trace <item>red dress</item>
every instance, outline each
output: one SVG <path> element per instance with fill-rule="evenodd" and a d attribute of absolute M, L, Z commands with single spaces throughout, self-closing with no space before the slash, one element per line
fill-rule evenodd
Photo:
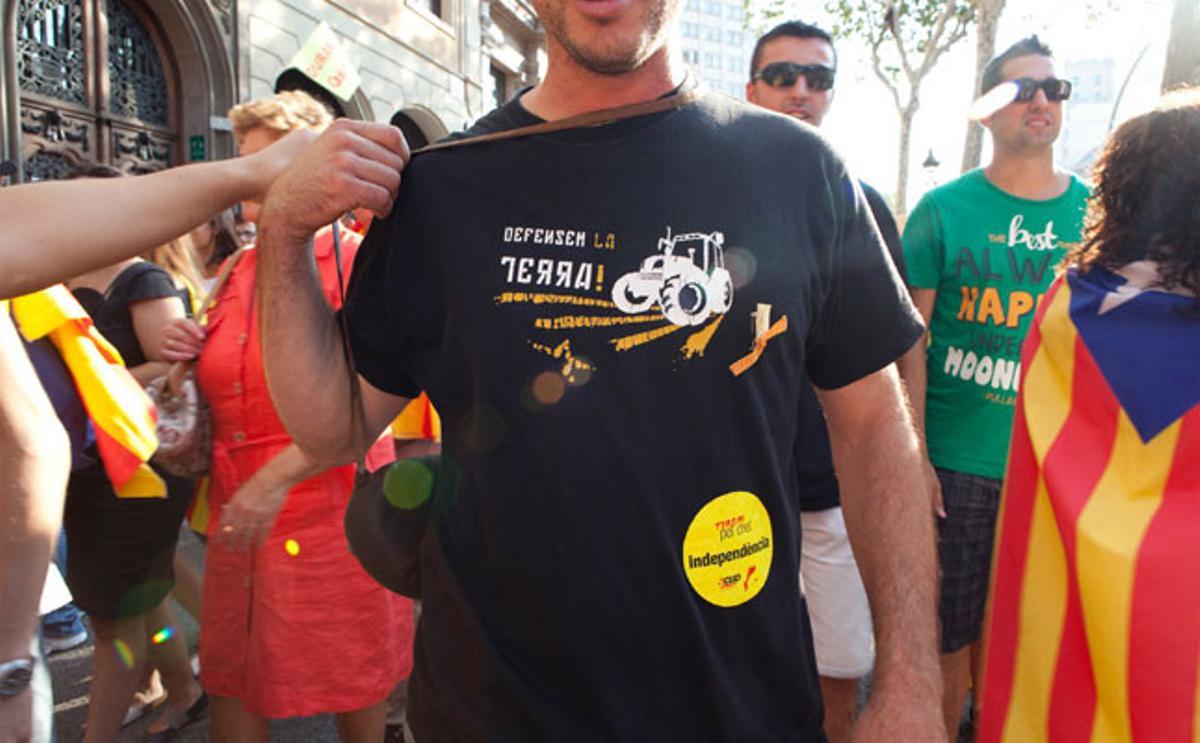
<path fill-rule="evenodd" d="M 382 588 L 364 572 L 349 551 L 343 530 L 343 515 L 353 486 L 353 464 L 326 471 L 292 488 L 265 544 L 239 554 L 210 539 L 206 557 L 200 639 L 202 685 L 209 693 L 241 699 L 247 710 L 270 719 L 356 710 L 379 702 L 411 671 L 413 622 L 411 602 Z M 271 403 L 262 369 L 257 318 L 253 296 L 256 255 L 252 248 L 243 255 L 209 316 L 207 340 L 196 371 L 201 388 L 212 408 L 214 429 L 210 529 L 214 529 L 224 508 L 239 486 L 291 442 Z M 324 293 L 333 307 L 340 305 L 330 230 L 318 234 L 314 247 Z M 343 262 L 347 273 L 359 241 L 343 230 Z"/>

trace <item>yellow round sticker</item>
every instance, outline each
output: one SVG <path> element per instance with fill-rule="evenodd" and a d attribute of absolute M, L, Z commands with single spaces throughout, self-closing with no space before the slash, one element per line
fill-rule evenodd
<path fill-rule="evenodd" d="M 731 607 L 740 605 L 755 597 L 767 580 L 773 553 L 773 536 L 769 515 L 758 497 L 747 491 L 735 491 L 717 497 L 701 508 L 690 525 L 683 541 L 683 560 L 685 572 L 692 587 L 703 598 L 716 606 Z"/>

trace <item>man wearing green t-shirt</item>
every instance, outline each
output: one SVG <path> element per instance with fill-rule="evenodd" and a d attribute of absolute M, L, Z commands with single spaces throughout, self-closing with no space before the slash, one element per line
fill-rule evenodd
<path fill-rule="evenodd" d="M 1035 36 L 1019 41 L 989 63 L 982 78 L 982 92 L 1000 108 L 981 120 L 993 136 L 992 162 L 928 193 L 911 213 L 903 237 L 910 291 L 929 328 L 930 343 L 916 345 L 903 371 L 918 422 L 924 424 L 930 463 L 934 466 L 943 504 L 939 528 L 941 648 L 945 688 L 944 707 L 948 732 L 954 740 L 980 635 L 988 582 L 994 528 L 1018 384 L 1020 346 L 1057 263 L 1070 245 L 1079 241 L 1088 190 L 1076 177 L 1055 168 L 1053 146 L 1062 125 L 1062 102 L 1070 95 L 1070 83 L 1056 77 L 1050 49 Z"/>

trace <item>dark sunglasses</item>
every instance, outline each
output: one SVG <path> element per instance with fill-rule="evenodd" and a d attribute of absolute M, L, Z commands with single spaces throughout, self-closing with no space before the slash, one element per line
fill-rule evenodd
<path fill-rule="evenodd" d="M 1072 90 L 1072 84 L 1068 80 L 1056 78 L 1048 78 L 1041 80 L 1025 77 L 1012 80 L 1019 87 L 1014 102 L 1025 102 L 1033 99 L 1039 89 L 1043 91 L 1048 101 L 1053 102 L 1069 100 Z"/>
<path fill-rule="evenodd" d="M 790 62 L 783 61 L 768 64 L 754 74 L 752 81 L 762 81 L 771 87 L 791 87 L 796 83 L 800 76 L 804 77 L 807 87 L 812 90 L 819 91 L 829 90 L 833 87 L 835 76 L 835 69 L 822 65 L 802 65 Z"/>

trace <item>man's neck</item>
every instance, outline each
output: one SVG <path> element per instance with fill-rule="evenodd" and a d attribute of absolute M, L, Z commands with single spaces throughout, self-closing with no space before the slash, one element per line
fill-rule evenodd
<path fill-rule="evenodd" d="M 1047 149 L 1033 153 L 1020 153 L 997 150 L 991 162 L 984 170 L 985 175 L 992 184 L 1011 195 L 1030 200 L 1040 201 L 1056 198 L 1065 192 L 1069 186 L 1070 178 L 1067 174 L 1056 170 L 1054 164 L 1053 149 Z"/>
<path fill-rule="evenodd" d="M 595 73 L 580 66 L 558 45 L 548 43 L 550 59 L 544 80 L 520 98 L 521 105 L 532 114 L 548 121 L 655 99 L 667 94 L 682 84 L 686 76 L 686 66 L 669 45 L 664 45 L 643 64 L 631 72 L 618 75 L 606 75 Z"/>

